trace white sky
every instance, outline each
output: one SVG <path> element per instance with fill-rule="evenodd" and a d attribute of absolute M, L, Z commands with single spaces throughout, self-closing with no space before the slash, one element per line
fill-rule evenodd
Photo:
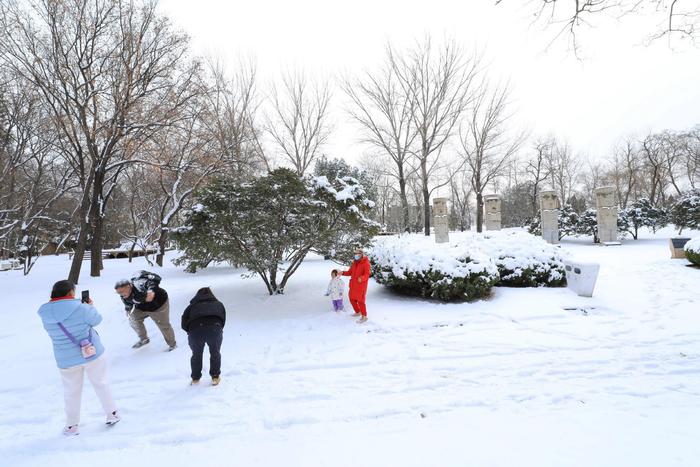
<path fill-rule="evenodd" d="M 513 86 L 512 96 L 519 124 L 530 129 L 533 135 L 553 134 L 568 139 L 575 151 L 595 157 L 604 156 L 621 136 L 665 129 L 684 129 L 700 123 L 700 48 L 688 48 L 672 51 L 667 42 L 660 41 L 649 47 L 639 45 L 644 35 L 631 20 L 618 24 L 610 21 L 582 34 L 584 61 L 577 60 L 566 48 L 566 39 L 547 49 L 555 30 L 532 24 L 527 10 L 516 8 L 526 0 L 506 0 L 505 5 L 494 6 L 494 0 L 432 1 L 357 0 L 350 2 L 311 0 L 255 0 L 247 2 L 216 0 L 161 0 L 160 8 L 191 36 L 195 52 L 221 59 L 232 67 L 242 55 L 255 56 L 262 79 L 268 81 L 283 69 L 303 68 L 313 75 L 333 78 L 340 73 L 376 66 L 382 58 L 384 45 L 389 40 L 397 44 L 408 44 L 429 32 L 437 40 L 447 35 L 456 38 L 465 48 L 483 50 L 495 77 L 510 79 Z M 357 143 L 357 130 L 343 112 L 343 95 L 335 91 L 334 135 L 324 153 L 353 160 L 366 149 Z"/>

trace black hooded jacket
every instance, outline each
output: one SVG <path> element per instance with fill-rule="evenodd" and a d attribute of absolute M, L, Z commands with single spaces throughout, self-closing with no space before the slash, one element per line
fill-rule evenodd
<path fill-rule="evenodd" d="M 159 310 L 168 300 L 168 295 L 166 291 L 160 287 L 161 277 L 157 274 L 142 270 L 130 279 L 132 290 L 131 295 L 127 298 L 121 298 L 127 312 L 134 308 L 139 311 L 152 312 Z M 154 299 L 150 302 L 146 301 L 147 292 L 154 291 Z"/>
<path fill-rule="evenodd" d="M 224 327 L 226 318 L 226 313 L 224 305 L 219 301 L 215 297 L 211 292 L 203 292 L 199 291 L 191 301 L 189 306 L 185 310 L 182 316 L 181 323 L 182 329 L 188 332 L 196 326 L 204 326 L 211 325 Z"/>

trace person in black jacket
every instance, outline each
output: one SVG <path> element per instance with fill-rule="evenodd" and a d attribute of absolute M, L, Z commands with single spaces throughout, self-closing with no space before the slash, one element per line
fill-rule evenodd
<path fill-rule="evenodd" d="M 160 287 L 161 278 L 157 274 L 146 271 L 141 271 L 129 279 L 120 280 L 115 285 L 115 290 L 121 298 L 131 325 L 139 339 L 132 347 L 136 349 L 150 343 L 144 323 L 145 318 L 150 317 L 155 322 L 162 334 L 168 346 L 168 352 L 176 349 L 176 338 L 169 317 L 169 302 L 167 292 Z"/>
<path fill-rule="evenodd" d="M 220 381 L 221 359 L 220 349 L 223 339 L 223 330 L 226 319 L 226 313 L 224 305 L 216 299 L 209 287 L 204 287 L 198 291 L 182 315 L 181 326 L 188 334 L 188 342 L 192 351 L 191 364 L 191 376 L 193 385 L 198 383 L 202 375 L 202 362 L 205 343 L 208 347 L 210 355 L 210 375 L 212 379 L 212 385 L 218 385 Z"/>

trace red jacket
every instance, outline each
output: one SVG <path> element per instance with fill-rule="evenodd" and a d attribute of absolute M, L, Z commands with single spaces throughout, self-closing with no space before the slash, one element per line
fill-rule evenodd
<path fill-rule="evenodd" d="M 341 273 L 344 276 L 350 276 L 348 299 L 353 300 L 364 301 L 366 294 L 368 282 L 370 275 L 370 264 L 369 259 L 364 255 L 360 260 L 356 260 L 351 264 L 350 269 Z"/>

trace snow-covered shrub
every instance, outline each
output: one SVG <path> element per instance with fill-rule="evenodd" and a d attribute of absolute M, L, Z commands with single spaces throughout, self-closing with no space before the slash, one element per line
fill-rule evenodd
<path fill-rule="evenodd" d="M 377 239 L 368 253 L 372 264 L 372 275 L 376 281 L 402 294 L 413 295 L 445 301 L 460 300 L 473 300 L 488 296 L 491 288 L 499 279 L 498 271 L 494 262 L 477 249 L 464 244 L 453 245 L 433 243 L 431 237 L 414 236 L 384 237 Z"/>
<path fill-rule="evenodd" d="M 570 204 L 565 204 L 559 211 L 558 218 L 559 236 L 559 240 L 567 236 L 577 236 L 581 230 L 580 223 L 580 217 Z M 528 222 L 525 226 L 530 234 L 537 236 L 542 236 L 541 223 L 541 216 L 539 212 L 538 215 L 528 221 Z"/>
<path fill-rule="evenodd" d="M 542 236 L 542 227 L 541 214 L 538 210 L 538 213 L 534 217 L 526 219 L 522 227 L 523 227 L 531 234 L 537 236 Z"/>
<path fill-rule="evenodd" d="M 618 225 L 620 231 L 625 231 L 631 234 L 635 240 L 638 238 L 638 231 L 640 227 L 646 227 L 650 228 L 654 231 L 667 225 L 668 221 L 668 214 L 666 210 L 662 208 L 653 206 L 648 198 L 641 198 L 630 204 L 628 208 L 620 211 Z"/>
<path fill-rule="evenodd" d="M 524 232 L 501 232 L 473 233 L 461 234 L 449 244 L 435 244 L 433 238 L 420 236 L 384 237 L 376 240 L 369 253 L 373 269 L 373 275 L 376 281 L 402 293 L 434 298 L 446 301 L 463 299 L 470 300 L 486 296 L 493 285 L 510 287 L 565 286 L 564 264 L 558 247 L 547 244 L 544 240 Z"/>
<path fill-rule="evenodd" d="M 686 243 L 684 247 L 684 251 L 687 259 L 692 263 L 700 267 L 700 237 L 695 237 Z"/>
<path fill-rule="evenodd" d="M 673 205 L 670 211 L 670 219 L 679 230 L 679 236 L 684 229 L 700 229 L 700 189 L 694 189 L 683 193 Z"/>
<path fill-rule="evenodd" d="M 488 232 L 480 236 L 464 241 L 475 242 L 482 251 L 495 262 L 499 272 L 500 279 L 499 286 L 514 287 L 537 287 L 541 286 L 558 287 L 566 285 L 563 259 L 559 248 L 549 244 L 542 239 L 524 232 L 511 231 L 513 232 Z"/>

